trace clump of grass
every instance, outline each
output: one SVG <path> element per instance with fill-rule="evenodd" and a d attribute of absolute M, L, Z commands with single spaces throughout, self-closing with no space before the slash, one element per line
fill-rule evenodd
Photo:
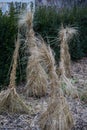
<path fill-rule="evenodd" d="M 16 44 L 13 56 L 13 64 L 10 76 L 10 80 L 9 87 L 7 90 L 1 92 L 0 95 L 0 113 L 2 112 L 6 112 L 5 111 L 7 112 L 16 113 L 29 113 L 29 109 L 25 104 L 17 93 L 16 90 L 16 82 L 15 84 L 16 75 L 17 61 L 19 49 L 20 45 L 19 40 L 19 38 L 16 43 Z"/>
<path fill-rule="evenodd" d="M 72 39 L 75 34 L 76 36 L 77 30 L 76 29 L 67 27 L 65 28 L 62 26 L 59 32 L 59 39 L 61 43 L 60 44 L 60 65 L 61 73 L 65 75 L 66 75 L 67 78 L 70 78 L 71 76 L 71 71 L 70 73 L 71 65 L 71 60 L 69 50 L 68 44 L 71 39 Z"/>
<path fill-rule="evenodd" d="M 73 125 L 73 120 L 71 112 L 70 112 L 68 104 L 64 96 L 63 97 L 63 93 L 61 87 L 61 83 L 59 79 L 57 74 L 56 73 L 56 69 L 55 60 L 51 49 L 49 45 L 49 47 L 47 47 L 43 40 L 42 45 L 40 49 L 41 59 L 45 62 L 48 72 L 51 88 L 52 92 L 51 90 L 51 95 L 50 99 L 51 99 L 47 109 L 41 116 L 38 122 L 39 125 L 42 130 L 70 130 Z"/>
<path fill-rule="evenodd" d="M 63 81 L 66 85 L 66 92 L 67 94 L 72 96 L 73 97 L 78 97 L 77 89 L 73 86 L 70 80 L 71 76 L 71 71 L 70 73 L 71 67 L 71 63 L 69 51 L 68 43 L 73 37 L 77 32 L 77 30 L 73 28 L 65 27 L 67 28 L 62 27 L 59 32 L 59 38 L 61 43 L 60 44 L 60 66 L 59 67 L 61 75 L 62 83 Z"/>
<path fill-rule="evenodd" d="M 26 44 L 27 42 L 26 46 L 27 45 L 30 56 L 29 56 L 27 65 L 27 69 L 26 73 L 27 77 L 26 80 L 27 78 L 26 88 L 25 86 L 27 96 L 33 96 L 40 97 L 46 95 L 47 91 L 47 87 L 48 85 L 46 73 L 40 63 L 39 58 L 39 54 L 37 42 L 38 38 L 35 35 L 33 28 L 33 16 L 31 12 L 28 12 L 26 16 L 25 17 L 25 22 L 23 19 L 21 23 L 25 23 L 26 27 L 27 27 L 26 30 L 26 42 L 27 40 Z"/>

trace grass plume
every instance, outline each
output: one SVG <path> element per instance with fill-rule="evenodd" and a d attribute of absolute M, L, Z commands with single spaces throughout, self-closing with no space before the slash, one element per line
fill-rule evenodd
<path fill-rule="evenodd" d="M 68 44 L 69 42 L 73 37 L 73 36 L 77 34 L 77 30 L 76 29 L 67 27 L 65 28 L 62 26 L 59 32 L 60 46 L 60 65 L 61 73 L 65 75 L 66 75 L 66 77 L 70 78 L 71 76 L 70 70 L 71 66 L 71 61 L 70 57 Z"/>

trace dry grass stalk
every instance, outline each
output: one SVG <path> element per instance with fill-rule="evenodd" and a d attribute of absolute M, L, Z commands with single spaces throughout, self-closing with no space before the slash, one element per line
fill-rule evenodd
<path fill-rule="evenodd" d="M 16 74 L 17 62 L 18 54 L 20 45 L 19 40 L 18 38 L 18 42 L 17 40 L 15 50 L 13 56 L 13 64 L 10 76 L 10 81 L 9 86 L 10 88 L 14 88 L 16 86 L 15 82 L 16 78 Z"/>
<path fill-rule="evenodd" d="M 16 43 L 15 52 L 14 50 L 13 59 L 13 63 L 12 70 L 10 76 L 10 81 L 9 88 L 6 90 L 1 92 L 0 95 L 0 113 L 6 111 L 6 112 L 17 113 L 21 113 L 21 112 L 25 113 L 29 113 L 29 109 L 28 108 L 22 100 L 17 93 L 15 87 L 16 87 L 15 78 L 16 80 L 16 75 L 17 61 L 19 49 L 20 46 L 19 39 Z"/>
<path fill-rule="evenodd" d="M 71 28 L 65 27 L 67 28 L 62 27 L 60 30 L 59 35 L 60 43 L 61 41 L 60 48 L 61 48 L 60 51 L 60 70 L 62 79 L 61 80 L 66 84 L 65 91 L 67 94 L 72 96 L 73 97 L 78 97 L 78 93 L 77 90 L 72 84 L 69 78 L 71 77 L 70 68 L 71 68 L 70 57 L 68 43 L 77 32 L 77 30 L 73 28 Z"/>
<path fill-rule="evenodd" d="M 40 97 L 46 95 L 48 83 L 47 82 L 47 76 L 44 70 L 39 61 L 39 53 L 37 45 L 37 38 L 35 36 L 33 28 L 33 16 L 31 12 L 29 14 L 29 11 L 25 17 L 25 21 L 23 20 L 22 20 L 23 22 L 22 23 L 26 22 L 25 23 L 27 28 L 26 29 L 26 38 L 29 54 L 30 52 L 30 57 L 28 58 L 27 69 L 26 73 L 27 77 L 27 81 L 25 89 L 26 89 L 27 96 L 33 96 Z"/>
<path fill-rule="evenodd" d="M 71 28 L 65 27 L 67 28 L 62 27 L 60 30 L 59 35 L 60 43 L 61 41 L 60 46 L 61 50 L 60 51 L 60 65 L 61 73 L 65 75 L 66 75 L 66 77 L 70 78 L 71 76 L 70 70 L 71 66 L 70 56 L 69 51 L 68 43 L 73 37 L 77 32 L 77 30 L 73 28 Z"/>
<path fill-rule="evenodd" d="M 48 73 L 50 78 L 50 82 L 52 91 L 51 96 L 51 101 L 46 112 L 43 113 L 40 118 L 38 123 L 41 129 L 44 130 L 70 130 L 73 125 L 73 121 L 72 116 L 69 110 L 69 107 L 66 101 L 66 100 L 63 95 L 62 89 L 60 88 L 60 84 L 61 85 L 57 75 L 56 72 L 55 60 L 51 49 L 50 48 L 49 46 L 47 49 L 47 47 L 43 42 L 42 47 L 41 49 L 40 47 L 41 55 L 41 59 L 43 59 L 43 60 L 46 64 L 48 69 Z"/>

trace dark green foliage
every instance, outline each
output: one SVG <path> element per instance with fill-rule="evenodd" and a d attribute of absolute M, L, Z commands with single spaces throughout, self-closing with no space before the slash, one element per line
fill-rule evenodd
<path fill-rule="evenodd" d="M 10 66 L 12 59 L 12 57 L 14 49 L 15 45 L 14 47 L 15 40 L 17 33 L 17 23 L 15 15 L 15 10 L 13 6 L 13 3 L 11 6 L 9 15 L 2 15 L 2 13 L 0 13 L 0 85 L 2 84 L 7 85 L 9 81 L 9 72 Z"/>
<path fill-rule="evenodd" d="M 45 7 L 39 7 L 41 8 L 37 8 L 37 10 L 35 14 L 35 22 L 34 27 L 36 32 L 38 32 L 43 36 L 46 41 L 48 41 L 47 37 L 49 38 L 49 42 L 51 45 L 51 46 L 54 50 L 56 54 L 57 61 L 58 61 L 59 55 L 59 47 L 57 49 L 57 42 L 59 46 L 59 43 L 58 40 L 54 40 L 55 39 L 56 39 L 58 32 L 58 30 L 61 25 L 62 22 L 64 26 L 65 26 L 69 25 L 67 26 L 73 25 L 71 26 L 77 27 L 77 28 L 79 35 L 73 39 L 72 43 L 69 44 L 70 48 L 71 57 L 74 61 L 75 60 L 82 58 L 83 56 L 87 56 L 87 35 L 86 37 L 87 31 L 87 9 L 86 7 L 84 8 L 75 7 L 72 9 L 71 10 L 67 9 L 56 9 L 53 7 L 54 8 L 48 7 L 49 8 Z M 54 41 L 54 43 L 50 41 L 52 41 L 53 39 Z"/>
<path fill-rule="evenodd" d="M 12 58 L 15 47 L 15 41 L 17 37 L 18 29 L 18 16 L 19 10 L 17 11 L 14 7 L 13 3 L 11 3 L 10 7 L 10 11 L 8 15 L 4 14 L 4 16 L 0 10 L 0 90 L 3 86 L 7 86 L 9 83 L 9 78 L 11 70 L 12 64 L 11 65 L 12 61 Z M 21 47 L 19 54 L 20 53 L 18 60 L 17 74 L 16 78 L 17 76 L 17 83 L 22 82 L 20 81 L 25 81 L 25 79 L 26 61 L 24 61 L 25 53 L 24 55 L 24 50 L 22 49 L 23 47 L 23 43 Z"/>

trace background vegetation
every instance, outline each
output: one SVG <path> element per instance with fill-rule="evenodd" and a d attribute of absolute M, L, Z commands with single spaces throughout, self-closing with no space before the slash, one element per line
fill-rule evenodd
<path fill-rule="evenodd" d="M 83 57 L 87 56 L 87 35 L 86 37 L 87 31 L 87 7 L 81 8 L 74 7 L 74 8 L 70 10 L 66 9 L 56 9 L 52 7 L 41 7 L 36 9 L 34 23 L 34 30 L 43 36 L 47 43 L 51 45 L 51 46 L 54 50 L 56 55 L 56 59 L 58 63 L 59 57 L 60 48 L 59 46 L 59 42 L 57 38 L 58 34 L 58 30 L 62 23 L 63 23 L 65 27 L 66 25 L 70 26 L 71 25 L 77 27 L 79 34 L 77 37 L 76 36 L 70 45 L 70 52 L 72 60 L 77 60 Z M 3 15 L 1 11 L 0 12 L 0 85 L 1 87 L 7 85 L 9 81 L 9 70 L 12 59 L 12 56 L 14 48 L 15 39 L 17 35 L 17 13 L 12 5 L 10 9 L 10 11 L 9 15 Z M 25 80 L 25 72 L 26 70 L 25 65 L 21 64 L 23 63 L 21 59 L 20 58 L 20 63 L 17 75 L 19 83 L 20 82 Z M 23 55 L 19 56 L 22 57 Z"/>
<path fill-rule="evenodd" d="M 62 23 L 65 26 L 69 25 L 67 26 L 73 25 L 71 26 L 77 27 L 79 35 L 75 37 L 71 44 L 69 44 L 70 46 L 70 51 L 72 60 L 76 60 L 82 58 L 83 56 L 87 56 L 87 36 L 86 38 L 87 30 L 87 8 L 85 7 L 81 8 L 77 7 L 75 7 L 72 9 L 71 10 L 67 9 L 62 9 L 58 10 L 55 8 L 50 8 L 42 7 L 38 9 L 37 10 L 35 15 L 35 19 L 34 22 L 35 20 L 34 26 L 35 24 L 35 31 L 40 33 L 44 38 L 44 39 L 48 41 L 48 39 L 50 44 L 51 43 L 52 43 L 51 45 L 54 50 L 55 50 L 57 58 L 58 56 L 59 58 L 59 48 L 57 48 L 57 45 L 59 45 L 59 43 L 54 40 L 58 35 L 58 30 L 60 27 Z M 51 41 L 52 41 L 52 40 L 56 42 L 54 42 L 50 42 Z"/>
<path fill-rule="evenodd" d="M 13 6 L 13 4 L 10 9 L 9 15 L 3 15 L 1 11 L 0 12 L 0 85 L 4 84 L 4 86 L 6 82 L 7 84 L 9 80 L 9 70 L 12 59 L 13 52 L 14 48 L 14 42 L 16 37 L 17 31 L 17 23 L 15 15 L 15 10 Z"/>

